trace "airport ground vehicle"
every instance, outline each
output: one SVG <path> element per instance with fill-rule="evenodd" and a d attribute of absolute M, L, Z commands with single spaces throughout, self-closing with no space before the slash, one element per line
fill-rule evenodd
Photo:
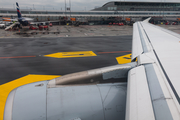
<path fill-rule="evenodd" d="M 7 26 L 4 24 L 0 24 L 0 28 L 3 29 Z"/>
<path fill-rule="evenodd" d="M 47 30 L 50 28 L 46 25 L 42 26 L 44 25 L 39 25 L 38 28 L 39 26 L 39 30 L 44 30 L 42 29 Z"/>
<path fill-rule="evenodd" d="M 122 26 L 124 25 L 124 23 L 120 23 L 117 25 Z"/>
<path fill-rule="evenodd" d="M 52 23 L 49 23 L 49 26 L 52 27 Z"/>
<path fill-rule="evenodd" d="M 38 28 L 34 26 L 31 25 L 29 28 L 31 30 L 38 30 Z"/>
<path fill-rule="evenodd" d="M 178 23 L 176 22 L 172 22 L 172 25 L 178 25 Z"/>
<path fill-rule="evenodd" d="M 44 30 L 48 30 L 49 29 L 48 25 L 44 25 L 46 26 L 43 26 Z"/>
<path fill-rule="evenodd" d="M 116 25 L 123 26 L 125 24 L 122 22 L 116 22 L 112 24 L 110 21 L 109 25 Z"/>
<path fill-rule="evenodd" d="M 170 22 L 167 21 L 165 24 L 166 25 L 170 25 Z"/>

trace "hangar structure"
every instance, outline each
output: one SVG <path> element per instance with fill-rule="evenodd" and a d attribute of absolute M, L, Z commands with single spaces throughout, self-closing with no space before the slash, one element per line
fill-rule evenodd
<path fill-rule="evenodd" d="M 29 17 L 34 18 L 34 21 L 45 21 L 64 20 L 64 17 L 85 18 L 89 21 L 104 22 L 108 21 L 113 19 L 120 18 L 125 20 L 125 18 L 139 18 L 136 20 L 141 20 L 142 18 L 151 17 L 172 18 L 180 18 L 180 1 L 178 0 L 134 0 L 136 1 L 130 0 L 121 0 L 119 1 L 112 1 L 105 4 L 101 7 L 88 11 L 71 11 L 65 10 L 67 11 L 57 10 L 37 10 L 25 9 L 21 9 L 21 13 L 22 13 L 24 17 Z M 17 16 L 16 11 L 16 9 L 14 9 L 0 8 L 0 17 L 9 17 L 13 18 Z"/>

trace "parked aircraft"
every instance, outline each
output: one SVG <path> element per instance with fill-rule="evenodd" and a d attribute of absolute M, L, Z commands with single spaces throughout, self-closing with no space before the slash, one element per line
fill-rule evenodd
<path fill-rule="evenodd" d="M 17 2 L 16 1 L 17 14 L 18 18 L 13 19 L 7 18 L 3 18 L 3 21 L 11 21 L 9 20 L 14 21 L 18 21 L 21 25 L 26 26 L 27 26 L 31 23 L 29 22 L 34 20 L 31 18 L 22 17 L 20 10 L 20 8 Z"/>
<path fill-rule="evenodd" d="M 27 26 L 31 23 L 28 21 L 33 21 L 33 19 L 31 18 L 26 18 L 21 16 L 20 8 L 17 2 L 16 1 L 16 5 L 18 18 L 17 20 L 20 21 L 18 22 L 24 26 Z"/>
<path fill-rule="evenodd" d="M 18 18 L 13 19 L 9 18 L 2 18 L 2 20 L 7 22 L 8 20 L 8 22 L 11 21 L 14 23 L 12 25 L 5 28 L 5 30 L 12 29 L 15 25 L 21 28 L 22 28 L 22 26 L 38 25 L 46 25 L 50 23 L 51 21 L 37 22 L 33 22 L 33 19 L 31 18 L 22 17 L 20 10 L 20 8 L 17 2 L 16 1 L 17 13 Z"/>
<path fill-rule="evenodd" d="M 16 25 L 21 28 L 23 27 L 21 26 L 29 26 L 31 21 L 33 21 L 33 19 L 31 18 L 22 17 L 18 3 L 16 1 L 17 14 L 18 18 L 13 19 L 9 18 L 2 18 L 3 21 L 9 21 L 7 22 L 12 21 L 13 23 L 13 24 L 5 28 L 5 30 L 11 29 Z"/>
<path fill-rule="evenodd" d="M 19 120 L 30 119 L 37 120 L 41 119 L 52 120 L 58 119 L 65 120 L 139 120 L 180 120 L 180 73 L 179 75 L 180 67 L 180 35 L 152 24 L 148 23 L 149 19 L 142 22 L 137 22 L 133 25 L 132 58 L 131 57 L 132 62 L 124 65 L 118 65 L 75 73 L 59 77 L 52 80 L 33 83 L 16 88 L 8 95 L 4 113 L 4 120 Z M 127 83 L 122 81 L 127 80 Z"/>
<path fill-rule="evenodd" d="M 33 21 L 33 19 L 31 18 L 26 18 L 21 16 L 21 14 L 19 6 L 17 2 L 16 3 L 17 10 L 18 20 L 20 23 L 21 24 L 24 26 L 28 26 L 29 25 L 29 21 Z"/>
<path fill-rule="evenodd" d="M 14 19 L 9 18 L 5 17 L 2 17 L 2 21 L 11 22 L 17 21 L 17 18 L 16 20 Z"/>

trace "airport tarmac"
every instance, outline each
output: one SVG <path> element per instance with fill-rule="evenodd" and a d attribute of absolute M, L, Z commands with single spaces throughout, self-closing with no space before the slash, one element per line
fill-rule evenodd
<path fill-rule="evenodd" d="M 46 30 L 41 31 L 39 30 L 31 30 L 27 31 L 27 33 L 36 32 L 38 32 L 38 34 L 23 34 L 19 35 L 16 33 L 22 33 L 18 31 L 4 31 L 4 29 L 0 29 L 0 38 L 22 38 L 26 37 L 30 38 L 49 37 L 82 37 L 99 36 L 117 36 L 132 35 L 133 31 L 133 27 L 131 26 L 126 26 L 128 25 L 123 26 L 111 25 L 96 25 L 92 26 L 88 25 L 81 25 L 78 27 L 62 25 L 64 26 L 56 26 L 58 25 L 51 27 L 50 26 L 48 31 Z M 180 25 L 157 25 L 159 26 L 170 30 L 175 32 L 179 34 L 180 26 Z M 60 34 L 57 33 L 58 31 Z M 46 33 L 49 32 L 49 34 Z M 42 33 L 45 32 L 44 34 Z M 55 31 L 56 33 L 54 33 Z"/>
<path fill-rule="evenodd" d="M 127 61 L 130 61 L 130 57 L 132 42 L 132 33 L 133 31 L 132 26 L 111 26 L 106 25 L 102 26 L 82 26 L 78 27 L 66 26 L 53 26 L 51 29 L 52 31 L 59 30 L 61 34 L 41 34 L 28 36 L 13 34 L 16 32 L 9 31 L 5 31 L 0 29 L 0 74 L 0 119 L 3 119 L 3 115 L 6 99 L 10 91 L 19 86 L 38 81 L 48 80 L 67 74 L 86 70 L 99 68 L 119 64 L 121 64 L 122 61 L 127 59 L 127 55 L 129 57 Z M 179 25 L 175 26 L 170 25 L 166 26 L 164 25 L 160 25 L 165 28 L 173 31 L 179 33 L 180 27 Z"/>
<path fill-rule="evenodd" d="M 67 38 L 69 37 L 36 38 L 8 38 L 0 39 L 0 61 L 1 65 L 0 70 L 0 84 L 3 84 L 12 80 L 25 76 L 29 74 L 55 75 L 62 75 L 75 72 L 81 71 L 98 68 L 113 65 L 118 64 L 116 57 L 132 53 L 131 52 L 131 40 L 132 42 L 131 36 L 107 36 L 103 37 L 75 37 Z M 60 52 L 75 52 L 75 53 L 71 53 L 70 57 L 66 58 L 59 58 L 49 57 L 43 56 L 50 54 L 57 53 Z M 78 51 L 91 51 L 97 55 L 95 56 L 88 55 L 84 57 L 83 53 L 76 53 Z M 77 58 L 77 54 L 83 54 Z"/>
<path fill-rule="evenodd" d="M 26 35 L 25 34 L 19 35 L 15 33 L 19 33 L 19 31 L 5 31 L 2 29 L 0 29 L 0 38 L 13 38 L 30 37 L 65 37 L 81 37 L 98 36 L 117 36 L 132 35 L 132 26 L 118 26 L 100 25 L 93 26 L 87 25 L 81 25 L 78 27 L 72 26 L 68 26 L 65 25 L 61 26 L 57 26 L 49 27 L 49 30 L 42 30 L 44 31 L 36 30 L 32 30 L 26 31 L 27 33 L 34 32 L 40 32 L 40 34 L 36 34 L 30 35 L 32 34 Z M 49 34 L 45 33 L 44 35 L 42 32 L 49 32 Z M 55 35 L 54 32 L 60 32 L 60 34 L 55 33 Z"/>
<path fill-rule="evenodd" d="M 131 53 L 132 35 L 126 36 L 103 36 L 99 37 L 93 36 L 95 37 L 53 37 L 43 38 L 45 37 L 37 38 L 0 38 L 0 99 L 0 119 L 3 119 L 3 115 L 6 99 L 11 91 L 16 88 L 23 85 L 39 81 L 48 80 L 67 74 L 77 72 L 93 69 L 114 65 L 118 64 L 118 60 L 117 57 L 129 54 Z"/>

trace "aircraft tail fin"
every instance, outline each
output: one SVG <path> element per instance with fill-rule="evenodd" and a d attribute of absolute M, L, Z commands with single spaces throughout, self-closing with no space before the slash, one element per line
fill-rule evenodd
<path fill-rule="evenodd" d="M 21 14 L 19 6 L 17 2 L 16 1 L 16 5 L 18 18 L 21 18 Z"/>

